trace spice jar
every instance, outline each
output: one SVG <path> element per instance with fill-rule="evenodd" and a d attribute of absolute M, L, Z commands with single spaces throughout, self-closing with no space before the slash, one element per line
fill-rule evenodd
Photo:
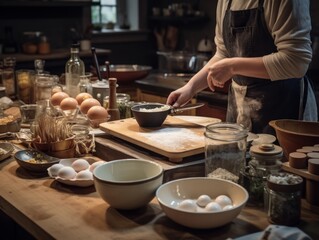
<path fill-rule="evenodd" d="M 129 104 L 130 100 L 130 95 L 123 93 L 117 93 L 116 95 L 116 99 L 117 103 L 120 113 L 120 119 L 123 119 L 131 117 L 131 109 L 130 111 L 131 104 Z M 109 96 L 106 96 L 103 101 L 103 105 L 106 109 L 108 108 L 109 100 Z"/>
<path fill-rule="evenodd" d="M 5 59 L 4 57 L 3 67 L 2 78 L 3 84 L 5 88 L 6 95 L 11 98 L 14 99 L 16 98 L 16 90 L 15 73 L 16 59 L 13 57 L 6 57 Z"/>
<path fill-rule="evenodd" d="M 229 180 L 237 183 L 239 182 L 240 172 L 245 166 L 246 144 L 246 139 L 248 134 L 248 130 L 241 125 L 230 123 L 224 122 L 216 123 L 206 126 L 205 135 L 205 173 L 207 177 L 215 178 L 219 178 Z"/>
<path fill-rule="evenodd" d="M 298 224 L 300 220 L 301 207 L 301 203 L 302 185 L 303 179 L 299 176 L 293 174 L 287 173 L 281 173 L 277 174 L 272 174 L 268 176 L 267 181 L 268 203 L 268 219 L 271 223 L 281 225 L 293 226 Z"/>
<path fill-rule="evenodd" d="M 270 174 L 276 174 L 280 172 L 282 163 L 283 151 L 281 147 L 273 144 L 260 144 L 251 146 L 250 151 L 250 155 L 251 159 L 248 163 L 248 167 L 247 165 L 242 172 L 243 178 L 243 185 L 249 193 L 249 203 L 255 205 L 264 205 L 264 189 L 266 184 L 267 178 Z"/>

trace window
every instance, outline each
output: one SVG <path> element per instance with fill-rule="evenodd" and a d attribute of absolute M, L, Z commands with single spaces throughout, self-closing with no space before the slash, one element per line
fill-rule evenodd
<path fill-rule="evenodd" d="M 102 26 L 109 23 L 114 23 L 114 25 L 117 21 L 117 0 L 92 0 L 93 4 L 91 8 L 92 22 L 94 25 L 98 25 Z"/>

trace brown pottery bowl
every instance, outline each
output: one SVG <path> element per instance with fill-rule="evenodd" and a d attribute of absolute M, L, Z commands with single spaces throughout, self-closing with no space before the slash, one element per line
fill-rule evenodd
<path fill-rule="evenodd" d="M 290 153 L 295 151 L 300 148 L 304 146 L 312 146 L 319 143 L 319 122 L 314 122 L 298 120 L 284 119 L 278 120 L 273 120 L 269 122 L 269 125 L 275 129 L 276 134 L 279 144 L 283 148 L 284 156 L 288 159 Z"/>

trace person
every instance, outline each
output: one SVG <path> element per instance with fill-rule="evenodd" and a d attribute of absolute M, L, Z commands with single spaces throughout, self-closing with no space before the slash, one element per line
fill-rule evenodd
<path fill-rule="evenodd" d="M 206 65 L 191 78 L 186 85 L 170 93 L 167 99 L 167 104 L 177 107 L 185 104 L 197 93 L 208 87 L 213 91 L 218 87 L 223 87 L 227 81 L 231 81 L 228 93 L 228 101 L 226 121 L 241 124 L 248 128 L 252 133 L 274 133 L 273 129 L 268 124 L 270 120 L 281 119 L 301 119 L 311 121 L 317 121 L 318 116 L 315 96 L 309 79 L 305 76 L 312 57 L 311 39 L 310 35 L 311 27 L 311 22 L 309 10 L 310 5 L 309 0 L 219 0 L 217 4 L 215 38 L 216 52 Z"/>

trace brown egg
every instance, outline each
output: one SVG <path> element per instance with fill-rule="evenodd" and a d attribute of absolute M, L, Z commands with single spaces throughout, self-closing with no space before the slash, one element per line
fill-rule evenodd
<path fill-rule="evenodd" d="M 79 93 L 76 97 L 76 99 L 79 105 L 81 105 L 81 104 L 84 100 L 89 98 L 93 98 L 91 94 L 84 92 L 83 93 Z"/>
<path fill-rule="evenodd" d="M 87 114 L 88 111 L 91 107 L 96 106 L 101 106 L 100 102 L 96 99 L 92 98 L 87 98 L 89 99 L 86 99 L 82 102 L 80 106 L 80 110 L 83 114 Z"/>
<path fill-rule="evenodd" d="M 73 110 L 77 108 L 78 104 L 75 98 L 70 97 L 66 97 L 68 98 L 63 99 L 60 104 L 60 108 L 63 110 Z"/>
<path fill-rule="evenodd" d="M 96 119 L 106 120 L 108 117 L 108 113 L 106 109 L 102 106 L 93 106 L 88 110 L 87 115 L 87 117 L 91 120 L 98 120 Z"/>
<path fill-rule="evenodd" d="M 55 93 L 51 96 L 51 101 L 52 105 L 56 106 L 60 105 L 61 101 L 66 98 L 70 96 L 67 93 L 63 92 L 57 92 Z"/>

